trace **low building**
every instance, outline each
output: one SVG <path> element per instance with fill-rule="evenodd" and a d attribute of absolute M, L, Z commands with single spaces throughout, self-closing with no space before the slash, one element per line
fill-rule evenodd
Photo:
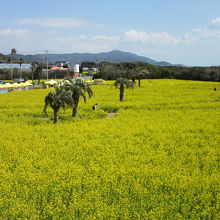
<path fill-rule="evenodd" d="M 98 68 L 92 68 L 84 67 L 82 70 L 82 74 L 86 75 L 90 75 L 91 76 L 97 73 L 98 72 Z"/>

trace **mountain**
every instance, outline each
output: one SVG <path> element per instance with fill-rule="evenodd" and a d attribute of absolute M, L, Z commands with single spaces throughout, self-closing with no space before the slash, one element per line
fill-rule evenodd
<path fill-rule="evenodd" d="M 48 62 L 50 63 L 54 63 L 57 61 L 67 61 L 71 63 L 81 63 L 86 61 L 95 62 L 110 62 L 114 63 L 131 62 L 144 62 L 156 65 L 165 66 L 172 66 L 172 64 L 162 61 L 164 62 L 159 62 L 149 58 L 143 56 L 139 56 L 133 53 L 121 51 L 119 50 L 112 50 L 114 51 L 91 54 L 93 53 L 79 53 L 59 54 L 48 54 Z M 25 55 L 18 54 L 14 54 L 13 57 L 18 58 L 16 59 L 22 58 L 27 62 L 45 62 L 46 58 L 45 54 Z"/>
<path fill-rule="evenodd" d="M 0 63 L 10 63 L 11 62 L 11 58 L 10 57 L 0 53 Z M 18 60 L 13 57 L 12 58 L 12 62 L 18 62 Z"/>
<path fill-rule="evenodd" d="M 164 61 L 159 61 L 161 62 L 156 62 L 155 65 L 162 66 L 171 66 L 173 65 L 169 63 Z"/>

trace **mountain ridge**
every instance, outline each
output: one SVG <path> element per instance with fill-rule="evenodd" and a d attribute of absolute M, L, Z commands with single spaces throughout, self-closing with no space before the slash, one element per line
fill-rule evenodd
<path fill-rule="evenodd" d="M 170 66 L 174 65 L 164 61 L 157 61 L 147 57 L 141 56 L 138 55 L 130 52 L 126 52 L 118 50 L 114 50 L 109 52 L 91 53 L 72 53 L 52 54 L 48 54 L 48 62 L 50 63 L 54 63 L 57 61 L 68 61 L 72 63 L 93 62 L 110 62 L 114 63 L 133 62 L 144 62 L 155 65 L 162 66 Z M 46 60 L 45 54 L 35 54 L 31 55 L 31 54 L 27 55 L 19 54 L 14 54 L 13 57 L 14 58 L 18 59 L 22 58 L 23 59 L 27 62 L 42 62 Z M 9 53 L 7 56 L 11 56 Z"/>

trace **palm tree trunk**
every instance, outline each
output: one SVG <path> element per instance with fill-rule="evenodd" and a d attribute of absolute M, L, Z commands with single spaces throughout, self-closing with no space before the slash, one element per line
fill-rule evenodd
<path fill-rule="evenodd" d="M 139 76 L 138 80 L 139 88 L 141 84 L 141 80 Z"/>
<path fill-rule="evenodd" d="M 132 89 L 134 89 L 135 83 L 135 77 L 132 77 Z"/>
<path fill-rule="evenodd" d="M 75 102 L 73 108 L 72 117 L 77 117 L 78 115 L 78 102 Z"/>
<path fill-rule="evenodd" d="M 124 91 L 124 86 L 122 82 L 120 85 L 120 96 L 119 94 L 120 101 L 123 101 Z"/>
<path fill-rule="evenodd" d="M 134 87 L 135 84 L 132 80 L 132 89 L 133 91 Z"/>
<path fill-rule="evenodd" d="M 54 109 L 54 124 L 57 124 L 59 121 L 59 110 L 58 109 Z"/>
<path fill-rule="evenodd" d="M 20 80 L 21 78 L 21 64 L 20 66 Z"/>

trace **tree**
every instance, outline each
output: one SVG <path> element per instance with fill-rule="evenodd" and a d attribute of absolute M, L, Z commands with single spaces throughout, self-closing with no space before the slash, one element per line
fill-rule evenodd
<path fill-rule="evenodd" d="M 94 62 L 84 61 L 86 62 L 82 62 L 81 64 L 81 68 L 83 68 L 87 67 L 88 68 L 92 68 L 96 67 L 96 63 Z"/>
<path fill-rule="evenodd" d="M 42 79 L 44 75 L 43 74 L 43 64 L 40 64 L 36 62 L 34 62 L 31 64 L 32 76 L 32 80 L 35 79 L 39 80 L 38 81 L 38 85 L 40 83 L 40 79 Z"/>
<path fill-rule="evenodd" d="M 135 76 L 138 80 L 138 85 L 140 88 L 141 84 L 141 78 L 143 78 L 143 76 L 149 73 L 148 70 L 143 70 L 142 74 L 141 72 L 140 72 L 135 75 Z"/>
<path fill-rule="evenodd" d="M 32 80 L 34 80 L 34 72 L 38 63 L 36 62 L 32 62 L 31 65 L 32 76 Z"/>
<path fill-rule="evenodd" d="M 35 70 L 35 75 L 34 75 L 38 81 L 38 83 L 40 83 L 40 79 L 42 79 L 44 75 L 43 72 L 43 64 L 38 64 Z"/>
<path fill-rule="evenodd" d="M 20 80 L 21 78 L 21 73 L 22 75 L 21 66 L 22 65 L 24 61 L 21 57 L 19 60 L 20 70 Z"/>
<path fill-rule="evenodd" d="M 127 79 L 123 78 L 121 78 L 121 77 L 117 79 L 114 84 L 117 89 L 118 85 L 120 85 L 119 90 L 120 90 L 119 99 L 122 103 L 124 95 L 124 86 L 126 86 L 128 88 L 132 88 L 133 82 Z"/>
<path fill-rule="evenodd" d="M 54 124 L 58 123 L 59 119 L 59 111 L 61 107 L 65 110 L 67 106 L 71 106 L 73 105 L 73 101 L 71 96 L 71 92 L 65 90 L 65 89 L 58 87 L 55 90 L 55 92 L 49 92 L 47 96 L 45 98 L 45 104 L 43 112 L 46 114 L 47 114 L 46 108 L 47 109 L 48 105 L 49 106 L 53 109 L 54 113 Z"/>
<path fill-rule="evenodd" d="M 71 79 L 68 80 L 71 82 L 63 87 L 68 91 L 71 91 L 71 94 L 73 102 L 73 106 L 72 117 L 77 117 L 78 115 L 78 104 L 81 96 L 84 100 L 84 103 L 86 103 L 86 93 L 88 94 L 89 98 L 92 96 L 93 92 L 89 84 L 84 81 L 80 79 L 75 79 L 77 80 Z"/>
<path fill-rule="evenodd" d="M 12 82 L 13 80 L 13 72 L 12 63 L 12 59 L 13 55 L 17 53 L 16 49 L 14 48 L 12 48 L 11 51 L 11 72 Z"/>
<path fill-rule="evenodd" d="M 18 53 L 17 52 L 15 48 L 12 48 L 11 51 L 11 55 Z"/>
<path fill-rule="evenodd" d="M 125 67 L 127 70 L 127 77 L 132 80 L 133 84 L 132 88 L 134 88 L 136 78 L 137 80 L 138 78 L 138 84 L 140 88 L 141 81 L 140 80 L 143 74 L 144 73 L 140 73 L 143 72 L 144 65 L 141 63 L 125 63 Z M 145 69 L 144 71 L 147 73 L 149 72 Z"/>

